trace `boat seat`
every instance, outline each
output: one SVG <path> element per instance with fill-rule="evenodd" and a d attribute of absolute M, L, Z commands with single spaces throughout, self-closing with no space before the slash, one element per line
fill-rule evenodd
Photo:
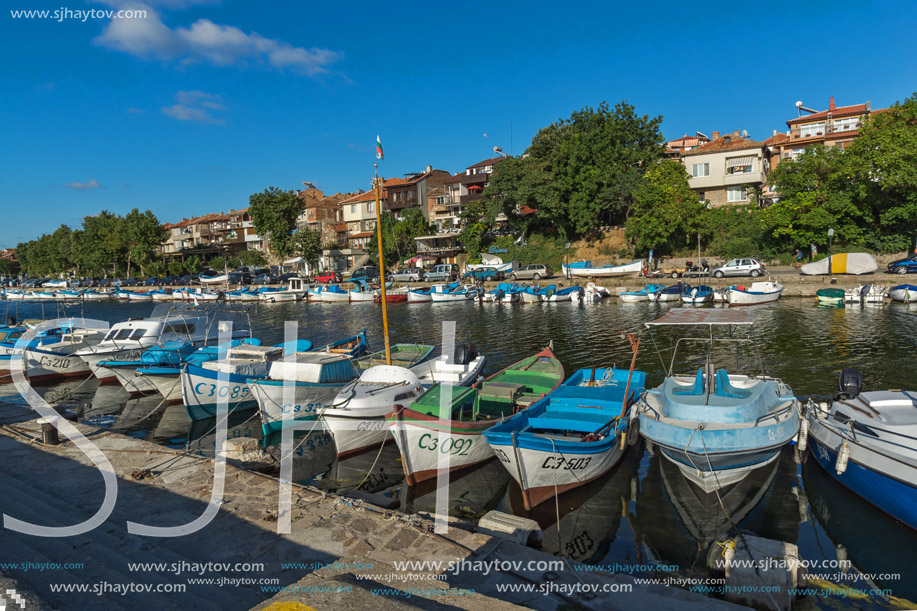
<path fill-rule="evenodd" d="M 721 369 L 716 373 L 716 389 L 715 394 L 722 397 L 742 399 L 747 398 L 752 394 L 750 390 L 736 388 L 729 383 L 728 375 L 725 370 Z"/>
<path fill-rule="evenodd" d="M 515 399 L 515 403 L 519 409 L 524 409 L 529 407 L 540 400 L 543 397 L 529 394 L 522 394 Z"/>
<path fill-rule="evenodd" d="M 608 423 L 613 417 L 603 410 L 592 413 L 557 411 L 547 411 L 541 415 L 529 420 L 529 426 L 535 430 L 547 430 L 562 431 L 573 430 L 583 432 L 592 432 Z"/>
<path fill-rule="evenodd" d="M 479 394 L 482 399 L 487 399 L 512 403 L 516 401 L 517 396 L 525 390 L 525 386 L 521 384 L 510 383 L 506 382 L 487 382 L 483 384 Z"/>
<path fill-rule="evenodd" d="M 673 390 L 671 394 L 680 395 L 704 395 L 704 380 L 703 369 L 699 368 L 697 372 L 694 384 L 688 388 Z"/>

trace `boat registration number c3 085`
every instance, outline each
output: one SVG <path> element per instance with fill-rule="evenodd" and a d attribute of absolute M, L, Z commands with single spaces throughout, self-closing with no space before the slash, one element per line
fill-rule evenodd
<path fill-rule="evenodd" d="M 194 386 L 194 390 L 195 394 L 207 397 L 214 397 L 236 399 L 245 397 L 250 393 L 250 389 L 248 385 L 220 385 L 219 388 L 213 383 L 200 382 Z"/>
<path fill-rule="evenodd" d="M 452 454 L 458 456 L 465 456 L 473 444 L 473 439 L 456 439 L 450 436 L 445 439 L 441 446 L 439 443 L 439 437 L 426 432 L 419 438 L 418 443 L 419 448 L 434 452 L 438 450 L 442 454 Z"/>

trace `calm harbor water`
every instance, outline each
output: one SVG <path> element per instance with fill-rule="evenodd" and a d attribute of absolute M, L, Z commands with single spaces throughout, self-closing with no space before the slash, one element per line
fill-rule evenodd
<path fill-rule="evenodd" d="M 492 509 L 534 517 L 544 529 L 544 549 L 581 563 L 677 564 L 684 575 L 706 576 L 708 549 L 735 526 L 742 531 L 798 544 L 802 557 L 809 561 L 849 559 L 858 570 L 868 574 L 899 573 L 900 577 L 876 578 L 875 583 L 901 597 L 917 601 L 917 568 L 912 561 L 917 534 L 841 487 L 813 461 L 787 448 L 778 462 L 757 471 L 718 498 L 699 493 L 672 465 L 640 443 L 628 452 L 623 462 L 606 477 L 525 513 L 519 491 L 501 465 L 494 460 L 473 471 L 452 478 L 449 495 L 450 514 L 473 519 Z M 641 332 L 644 323 L 659 317 L 669 306 L 646 303 L 629 304 L 608 300 L 599 304 L 393 304 L 389 308 L 391 342 L 440 343 L 443 321 L 455 321 L 457 341 L 472 344 L 488 358 L 487 375 L 552 343 L 568 374 L 582 367 L 629 366 L 631 354 L 624 332 Z M 828 396 L 837 390 L 837 373 L 846 366 L 862 370 L 866 389 L 915 388 L 913 356 L 917 350 L 917 311 L 898 304 L 828 308 L 816 307 L 813 300 L 789 299 L 756 308 L 752 337 L 765 362 L 766 371 L 786 381 L 799 396 Z M 98 386 L 94 380 L 76 380 L 37 388 L 44 397 L 87 422 L 111 428 L 161 444 L 212 456 L 214 421 L 190 423 L 181 405 L 157 409 L 159 397 L 130 398 L 119 386 Z M 333 443 L 324 433 L 317 431 L 299 438 L 293 478 L 330 490 L 362 490 L 397 498 L 406 512 L 434 512 L 436 497 L 434 485 L 409 488 L 403 482 L 399 453 L 394 445 L 336 462 Z M 374 304 L 288 304 L 209 307 L 220 320 L 232 320 L 236 328 L 250 328 L 266 344 L 282 342 L 284 321 L 297 321 L 300 336 L 320 345 L 367 329 L 372 350 L 383 348 L 380 308 Z M 114 322 L 150 313 L 151 304 L 101 303 L 70 307 L 65 314 Z M 645 335 L 636 367 L 647 372 L 650 388 L 662 382 L 664 365 Z M 257 412 L 231 414 L 229 435 L 263 438 Z M 51 304 L 19 304 L 7 313 L 21 319 L 62 316 Z M 18 396 L 13 385 L 0 386 L 0 396 L 15 402 Z M 878 599 L 844 602 L 868 608 Z M 657 335 L 657 347 L 666 348 L 670 337 Z M 817 604 L 835 608 L 837 602 L 826 599 Z"/>

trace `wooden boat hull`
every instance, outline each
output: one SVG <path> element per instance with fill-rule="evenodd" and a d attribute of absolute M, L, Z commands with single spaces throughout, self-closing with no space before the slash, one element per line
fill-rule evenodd
<path fill-rule="evenodd" d="M 597 267 L 575 267 L 562 264 L 563 273 L 567 278 L 580 277 L 611 277 L 639 273 L 642 271 L 643 261 L 636 261 L 629 264 L 615 266 Z"/>

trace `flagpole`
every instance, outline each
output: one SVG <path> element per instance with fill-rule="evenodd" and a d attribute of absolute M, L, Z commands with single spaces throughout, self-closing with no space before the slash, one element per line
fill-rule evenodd
<path fill-rule="evenodd" d="M 386 365 L 391 365 L 390 341 L 389 336 L 387 312 L 387 305 L 385 279 L 385 270 L 383 253 L 381 223 L 380 200 L 381 182 L 378 176 L 378 163 L 374 163 L 374 183 L 375 199 L 377 242 L 378 246 L 381 294 L 381 299 Z"/>

